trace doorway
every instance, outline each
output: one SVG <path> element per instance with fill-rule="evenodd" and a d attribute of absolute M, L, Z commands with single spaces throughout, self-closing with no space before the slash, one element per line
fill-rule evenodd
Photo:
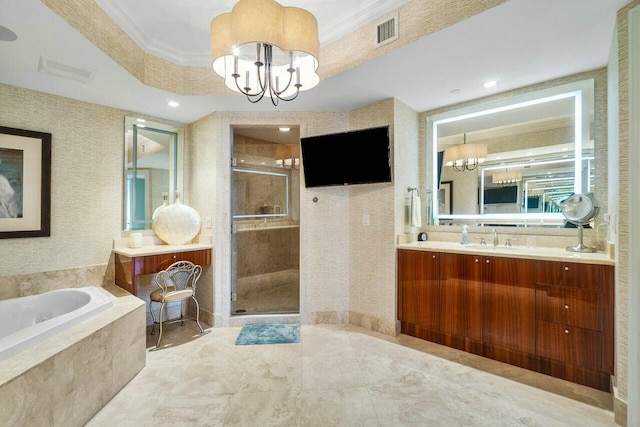
<path fill-rule="evenodd" d="M 299 262 L 300 255 L 299 210 L 300 175 L 299 164 L 299 128 L 291 126 L 288 131 L 278 130 L 284 126 L 233 126 L 231 190 L 232 232 L 231 238 L 232 288 L 231 315 L 281 314 L 298 314 L 300 309 Z"/>

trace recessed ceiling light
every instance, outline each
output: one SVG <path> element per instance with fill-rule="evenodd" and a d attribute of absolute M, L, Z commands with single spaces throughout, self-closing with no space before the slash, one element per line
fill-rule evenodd
<path fill-rule="evenodd" d="M 279 131 L 284 132 L 288 132 L 292 129 L 289 127 L 279 127 Z"/>
<path fill-rule="evenodd" d="M 171 107 L 175 107 L 174 108 L 179 106 L 181 104 L 176 101 L 169 100 L 168 102 L 167 100 L 167 105 Z"/>
<path fill-rule="evenodd" d="M 497 81 L 495 80 L 490 80 L 492 81 L 488 81 L 483 84 L 484 87 L 487 88 L 495 87 L 497 85 Z"/>

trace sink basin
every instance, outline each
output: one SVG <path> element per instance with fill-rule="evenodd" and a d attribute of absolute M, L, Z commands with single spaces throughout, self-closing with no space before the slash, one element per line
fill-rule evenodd
<path fill-rule="evenodd" d="M 528 247 L 520 246 L 511 246 L 499 245 L 495 246 L 491 245 L 471 244 L 462 246 L 472 250 L 476 250 L 496 252 L 510 252 L 524 250 L 528 249 Z"/>

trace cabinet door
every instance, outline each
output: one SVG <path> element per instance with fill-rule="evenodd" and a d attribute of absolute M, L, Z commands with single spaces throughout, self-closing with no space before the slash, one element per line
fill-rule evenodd
<path fill-rule="evenodd" d="M 559 286 L 543 285 L 538 285 L 536 293 L 537 297 L 536 305 L 538 319 L 589 329 L 602 331 L 602 312 L 601 293 L 596 291 Z"/>
<path fill-rule="evenodd" d="M 479 341 L 482 339 L 482 257 L 472 255 L 450 254 L 442 253 L 440 267 L 440 282 L 442 294 L 442 331 L 447 334 L 455 335 Z"/>
<path fill-rule="evenodd" d="M 513 350 L 534 354 L 535 350 L 536 327 L 535 318 L 535 279 L 534 262 L 529 260 L 495 257 L 484 257 L 484 279 L 482 291 L 483 302 L 482 311 L 483 341 L 487 344 L 499 346 Z"/>
<path fill-rule="evenodd" d="M 426 329 L 435 331 L 439 330 L 440 302 L 439 272 L 438 267 L 440 254 L 431 252 L 403 250 L 400 255 L 400 266 L 399 279 L 402 293 L 400 312 L 400 319 L 405 322 L 417 325 Z"/>
<path fill-rule="evenodd" d="M 539 267 L 536 271 L 538 284 L 549 285 L 584 288 L 585 289 L 600 290 L 602 281 L 602 266 L 598 265 L 561 262 L 545 261 L 539 263 Z"/>
<path fill-rule="evenodd" d="M 538 355 L 567 363 L 592 369 L 601 369 L 602 363 L 602 333 L 597 331 L 548 322 L 540 320 L 538 323 Z"/>

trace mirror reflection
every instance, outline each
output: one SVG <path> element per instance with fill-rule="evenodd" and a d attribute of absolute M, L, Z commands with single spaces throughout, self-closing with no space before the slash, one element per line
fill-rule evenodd
<path fill-rule="evenodd" d="M 574 192 L 594 192 L 593 143 L 593 79 L 524 95 L 508 100 L 444 113 L 431 117 L 433 143 L 434 179 L 433 206 L 435 223 L 513 224 L 536 225 L 563 225 L 560 204 Z"/>
<path fill-rule="evenodd" d="M 235 191 L 232 198 L 233 218 L 272 217 L 284 217 L 288 216 L 288 206 L 289 182 L 287 174 L 257 170 L 233 168 L 233 178 Z"/>
<path fill-rule="evenodd" d="M 159 123 L 150 122 L 140 118 L 126 117 L 125 122 L 125 151 L 124 230 L 138 230 L 151 229 L 153 212 L 165 203 L 173 203 L 178 186 L 179 159 L 178 148 L 182 133 L 179 128 Z"/>

